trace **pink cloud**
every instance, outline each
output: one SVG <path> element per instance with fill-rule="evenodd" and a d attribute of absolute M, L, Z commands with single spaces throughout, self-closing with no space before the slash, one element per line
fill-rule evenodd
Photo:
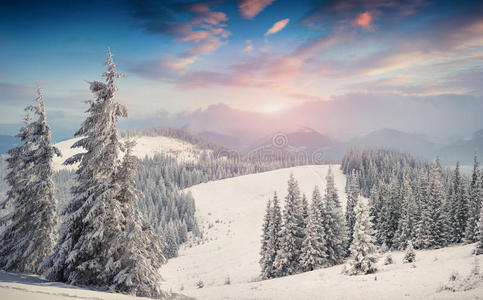
<path fill-rule="evenodd" d="M 355 21 L 356 25 L 364 28 L 369 29 L 371 28 L 371 22 L 373 19 L 373 17 L 371 13 L 366 11 L 366 12 L 361 13 L 356 19 Z"/>
<path fill-rule="evenodd" d="M 263 9 L 275 1 L 273 0 L 240 0 L 238 3 L 238 7 L 241 15 L 242 17 L 251 19 L 253 18 L 260 13 Z"/>
<path fill-rule="evenodd" d="M 269 65 L 266 73 L 265 74 L 265 78 L 267 81 L 279 84 L 290 81 L 296 78 L 301 72 L 301 67 L 304 61 L 296 57 L 291 57 L 287 56 L 274 61 Z"/>
<path fill-rule="evenodd" d="M 210 37 L 203 40 L 185 52 L 180 56 L 185 57 L 191 57 L 210 53 L 222 45 L 223 43 L 220 39 L 220 38 L 214 36 L 210 36 Z"/>
<path fill-rule="evenodd" d="M 288 18 L 281 20 L 273 24 L 273 25 L 265 34 L 265 36 L 271 35 L 276 33 L 280 31 L 284 28 L 285 28 L 288 23 L 289 23 L 290 19 Z"/>
<path fill-rule="evenodd" d="M 210 32 L 201 30 L 202 31 L 193 31 L 189 32 L 180 39 L 183 41 L 195 41 L 197 42 L 207 38 L 211 36 L 211 34 Z"/>

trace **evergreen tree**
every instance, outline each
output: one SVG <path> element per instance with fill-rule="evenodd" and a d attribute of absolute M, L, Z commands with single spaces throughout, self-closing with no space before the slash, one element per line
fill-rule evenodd
<path fill-rule="evenodd" d="M 376 248 L 374 244 L 375 239 L 374 239 L 371 219 L 367 208 L 363 201 L 358 201 L 355 208 L 356 218 L 352 243 L 350 247 L 350 257 L 348 265 L 347 274 L 353 275 L 362 274 L 368 274 L 376 272 L 377 268 L 375 265 L 377 260 L 376 255 Z"/>
<path fill-rule="evenodd" d="M 417 198 L 419 204 L 420 216 L 419 220 L 416 224 L 415 232 L 416 240 L 415 244 L 418 249 L 423 249 L 428 248 L 432 246 L 431 241 L 431 225 L 432 221 L 431 216 L 431 208 L 429 204 L 430 199 L 429 196 L 429 179 L 427 174 L 421 173 L 419 177 L 419 186 Z"/>
<path fill-rule="evenodd" d="M 322 205 L 323 209 L 321 213 L 321 218 L 323 221 L 324 234 L 326 242 L 327 255 L 328 265 L 334 265 L 342 263 L 346 255 L 347 232 L 341 206 L 338 197 L 337 191 L 331 169 L 330 166 L 326 178 L 326 187 Z"/>
<path fill-rule="evenodd" d="M 467 191 L 464 179 L 460 172 L 459 162 L 457 162 L 456 167 L 454 173 L 450 196 L 448 197 L 449 203 L 449 217 L 448 215 L 449 223 L 449 242 L 454 243 L 458 243 L 462 241 L 465 233 L 467 220 L 468 220 L 468 198 L 466 193 Z"/>
<path fill-rule="evenodd" d="M 112 247 L 113 243 L 122 232 L 123 213 L 121 204 L 116 198 L 119 191 L 119 186 L 115 181 L 115 176 L 120 164 L 118 157 L 121 149 L 116 124 L 121 117 L 127 117 L 127 112 L 125 108 L 114 100 L 117 88 L 113 81 L 123 75 L 116 72 L 110 51 L 106 63 L 108 70 L 103 75 L 107 83 L 96 81 L 90 83 L 90 89 L 97 99 L 86 102 L 89 106 L 87 119 L 82 123 L 81 127 L 74 135 L 81 138 L 73 144 L 73 148 L 82 148 L 86 151 L 75 155 L 66 160 L 65 164 L 80 163 L 76 172 L 77 178 L 77 184 L 72 190 L 73 198 L 63 210 L 64 222 L 60 230 L 60 236 L 53 253 L 45 263 L 48 268 L 46 276 L 49 280 L 67 282 L 74 285 L 91 286 L 102 288 L 108 288 L 113 282 L 112 272 L 106 269 L 115 255 L 116 247 Z"/>
<path fill-rule="evenodd" d="M 162 251 L 166 258 L 172 258 L 177 256 L 178 254 L 178 245 L 179 247 L 177 240 L 174 227 L 173 222 L 169 221 L 166 225 L 164 229 L 164 235 L 163 233 L 164 241 L 164 245 L 162 249 Z"/>
<path fill-rule="evenodd" d="M 376 234 L 377 240 L 382 244 L 386 244 L 388 248 L 392 248 L 393 246 L 394 239 L 398 226 L 400 211 L 401 199 L 399 184 L 394 173 L 391 177 L 389 184 L 382 184 L 380 188 L 380 193 L 379 195 L 381 204 L 377 221 Z"/>
<path fill-rule="evenodd" d="M 403 259 L 403 263 L 410 263 L 415 261 L 416 255 L 414 250 L 413 245 L 411 240 L 409 240 L 407 244 L 405 255 Z"/>
<path fill-rule="evenodd" d="M 114 291 L 131 294 L 144 297 L 159 298 L 167 295 L 161 290 L 159 285 L 162 279 L 158 270 L 165 261 L 162 251 L 162 244 L 160 236 L 156 235 L 151 225 L 146 222 L 140 212 L 137 203 L 142 194 L 135 186 L 135 177 L 138 166 L 138 159 L 132 154 L 132 150 L 135 144 L 132 140 L 126 143 L 126 152 L 122 164 L 116 177 L 116 181 L 120 188 L 117 199 L 121 204 L 122 215 L 123 219 L 122 226 L 122 232 L 118 236 L 112 247 L 116 247 L 115 254 L 107 268 L 112 270 L 115 275 L 110 289 Z"/>
<path fill-rule="evenodd" d="M 41 91 L 38 87 L 35 103 L 25 108 L 36 117 L 31 123 L 30 117 L 26 117 L 26 125 L 21 130 L 18 136 L 24 144 L 9 151 L 10 158 L 8 160 L 10 172 L 6 178 L 11 188 L 7 195 L 8 204 L 13 204 L 13 211 L 5 217 L 2 223 L 9 223 L 0 236 L 0 268 L 8 271 L 40 273 L 43 271 L 42 264 L 46 257 L 51 254 L 55 238 L 55 228 L 57 224 L 56 201 L 54 197 L 55 186 L 52 180 L 52 160 L 55 154 L 60 156 L 59 150 L 51 145 L 51 130 L 46 120 L 46 113 Z"/>
<path fill-rule="evenodd" d="M 270 230 L 271 226 L 272 214 L 271 199 L 268 199 L 267 205 L 263 224 L 262 231 L 261 249 L 260 254 L 261 257 L 259 262 L 261 267 L 261 275 L 262 279 L 269 279 L 267 269 L 271 267 L 267 264 L 273 263 L 270 260 L 269 241 L 270 243 Z"/>
<path fill-rule="evenodd" d="M 447 243 L 447 217 L 444 210 L 445 196 L 445 190 L 442 182 L 443 178 L 442 177 L 441 166 L 438 158 L 430 171 L 429 206 L 430 223 L 429 226 L 428 243 L 430 247 L 439 248 L 445 246 Z"/>
<path fill-rule="evenodd" d="M 356 220 L 355 207 L 357 203 L 359 195 L 359 180 L 357 174 L 354 169 L 348 178 L 347 198 L 346 211 L 345 215 L 348 232 L 348 245 L 352 244 L 352 239 L 354 230 L 355 220 Z"/>
<path fill-rule="evenodd" d="M 378 222 L 381 210 L 382 202 L 380 195 L 381 194 L 380 190 L 382 185 L 378 184 L 371 189 L 369 201 L 369 209 L 376 235 L 376 240 L 378 244 L 382 244 L 382 242 L 379 238 L 378 232 L 379 224 Z"/>
<path fill-rule="evenodd" d="M 415 217 L 417 208 L 411 186 L 410 187 L 409 179 L 405 177 L 401 188 L 402 206 L 401 215 L 399 219 L 398 228 L 394 240 L 394 244 L 395 248 L 401 249 L 405 249 L 408 241 L 413 239 L 415 234 Z"/>
<path fill-rule="evenodd" d="M 324 234 L 324 231 L 321 214 L 322 204 L 322 198 L 318 187 L 316 186 L 313 192 L 309 218 L 305 237 L 302 243 L 301 265 L 302 271 L 311 271 L 321 267 L 327 266 L 327 249 L 325 248 L 326 242 Z"/>
<path fill-rule="evenodd" d="M 480 212 L 481 204 L 483 200 L 483 182 L 476 154 L 474 160 L 474 166 L 473 171 L 472 178 L 469 190 L 468 209 L 468 219 L 466 224 L 465 237 L 465 243 L 471 243 L 476 242 L 478 237 L 478 223 L 480 219 Z"/>
<path fill-rule="evenodd" d="M 275 265 L 276 258 L 278 253 L 281 249 L 282 231 L 283 222 L 278 197 L 275 191 L 273 198 L 273 206 L 271 210 L 270 218 L 269 238 L 267 248 L 267 252 L 265 256 L 265 274 L 261 274 L 263 278 L 273 278 L 281 275 Z"/>
<path fill-rule="evenodd" d="M 285 199 L 285 205 L 283 215 L 284 224 L 281 235 L 281 248 L 277 253 L 275 264 L 277 269 L 277 273 L 281 276 L 285 276 L 295 274 L 301 271 L 299 263 L 301 246 L 304 235 L 304 231 L 303 224 L 304 224 L 301 206 L 301 199 L 298 184 L 291 173 L 288 183 L 288 193 Z"/>

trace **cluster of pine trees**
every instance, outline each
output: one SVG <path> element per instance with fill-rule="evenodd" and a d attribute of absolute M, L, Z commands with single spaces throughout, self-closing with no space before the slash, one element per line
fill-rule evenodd
<path fill-rule="evenodd" d="M 343 215 L 330 169 L 326 178 L 327 184 L 323 198 L 317 187 L 313 191 L 310 208 L 305 196 L 300 196 L 297 181 L 291 176 L 288 183 L 288 193 L 285 199 L 285 207 L 282 215 L 277 194 L 268 201 L 262 231 L 260 266 L 262 279 L 266 279 L 294 274 L 342 263 L 349 256 L 344 272 L 350 275 L 376 273 L 377 252 L 392 249 L 406 249 L 405 262 L 413 262 L 415 258 L 413 246 L 418 249 L 437 248 L 460 242 L 470 243 L 477 242 L 475 254 L 483 254 L 483 181 L 476 156 L 471 180 L 461 174 L 459 163 L 452 172 L 444 170 L 438 159 L 432 164 L 414 159 L 409 155 L 387 150 L 367 150 L 361 154 L 356 151 L 348 152 L 341 167 L 347 174 L 346 190 L 347 198 L 346 209 Z M 360 195 L 362 191 L 361 186 L 371 184 L 368 203 Z M 390 175 L 384 172 L 391 169 Z"/>
<path fill-rule="evenodd" d="M 348 241 L 347 236 L 347 229 L 331 169 L 326 176 L 327 183 L 323 197 L 317 186 L 313 190 L 310 206 L 305 196 L 300 194 L 298 184 L 293 175 L 290 176 L 285 204 L 282 214 L 277 194 L 275 193 L 273 198 L 268 201 L 263 227 L 260 265 L 262 269 L 261 277 L 265 279 L 285 276 L 339 264 L 343 262 L 347 254 Z"/>
<path fill-rule="evenodd" d="M 483 195 L 483 184 L 482 171 L 479 167 L 477 158 L 475 155 L 472 176 L 468 178 L 462 174 L 458 162 L 452 171 L 441 166 L 439 159 L 429 163 L 416 159 L 407 154 L 389 150 L 366 150 L 362 152 L 354 150 L 346 154 L 342 163 L 342 170 L 346 175 L 357 174 L 357 176 L 348 176 L 347 186 L 351 187 L 351 181 L 357 181 L 365 195 L 370 197 L 370 211 L 375 227 L 377 243 L 387 248 L 400 249 L 406 248 L 408 241 L 412 241 L 416 249 L 437 248 L 461 242 L 472 243 L 478 241 L 479 225 Z"/>
<path fill-rule="evenodd" d="M 106 61 L 107 71 L 102 75 L 106 82 L 90 81 L 90 89 L 96 98 L 88 102 L 87 118 L 75 135 L 81 138 L 72 146 L 85 151 L 66 159 L 65 164 L 80 163 L 72 190 L 73 198 L 63 206 L 59 236 L 56 242 L 57 217 L 54 191 L 52 157 L 61 153 L 50 142 L 51 130 L 47 124 L 43 98 L 39 89 L 36 102 L 25 110 L 33 114 L 34 120 L 29 113 L 18 136 L 23 145 L 9 150 L 7 182 L 10 188 L 3 206 L 9 206 L 10 212 L 1 219 L 2 224 L 7 224 L 0 237 L 0 268 L 8 271 L 44 273 L 49 280 L 65 282 L 81 286 L 90 286 L 113 291 L 158 298 L 168 295 L 158 286 L 161 280 L 159 269 L 165 261 L 163 253 L 163 241 L 141 214 L 137 205 L 142 194 L 136 187 L 135 183 L 138 161 L 132 153 L 134 142 L 120 143 L 116 124 L 119 119 L 127 116 L 126 108 L 114 100 L 117 89 L 114 81 L 123 75 L 116 72 L 110 51 Z M 123 159 L 119 159 L 121 152 L 125 152 Z"/>

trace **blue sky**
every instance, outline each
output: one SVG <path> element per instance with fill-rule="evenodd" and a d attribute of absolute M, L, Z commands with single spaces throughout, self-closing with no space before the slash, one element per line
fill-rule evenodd
<path fill-rule="evenodd" d="M 107 47 L 113 51 L 120 72 L 126 73 L 127 78 L 119 80 L 118 100 L 127 105 L 131 116 L 136 119 L 148 118 L 163 111 L 174 113 L 222 103 L 238 109 L 269 113 L 290 108 L 308 101 L 332 101 L 336 95 L 381 93 L 415 97 L 450 94 L 482 96 L 483 34 L 483 6 L 480 1 L 381 0 L 307 1 L 259 0 L 219 1 L 9 1 L 0 1 L 0 124 L 17 124 L 22 117 L 23 109 L 33 99 L 34 88 L 37 81 L 44 91 L 50 120 L 58 127 L 75 128 L 83 117 L 85 106 L 82 102 L 90 97 L 86 80 L 100 80 Z"/>

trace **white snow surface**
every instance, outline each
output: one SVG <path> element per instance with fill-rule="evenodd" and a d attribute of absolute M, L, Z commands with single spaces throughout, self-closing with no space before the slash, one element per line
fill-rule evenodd
<path fill-rule="evenodd" d="M 163 153 L 176 158 L 180 161 L 191 161 L 197 159 L 203 150 L 200 149 L 196 146 L 187 142 L 174 138 L 159 136 L 137 136 L 133 138 L 136 142 L 136 145 L 133 151 L 134 155 L 141 159 L 147 156 L 152 157 L 156 154 Z M 53 166 L 55 170 L 66 169 L 76 169 L 79 164 L 67 166 L 63 165 L 63 162 L 68 158 L 75 154 L 83 152 L 83 148 L 72 148 L 70 147 L 81 138 L 75 138 L 67 140 L 54 144 L 62 152 L 62 157 L 54 157 L 53 162 Z M 121 141 L 125 141 L 127 139 L 121 139 Z"/>
<path fill-rule="evenodd" d="M 79 288 L 74 286 L 56 282 L 50 282 L 46 281 L 39 276 L 27 274 L 23 274 L 11 273 L 0 271 L 0 299 L 5 300 L 46 300 L 69 299 L 93 299 L 118 300 L 151 299 L 149 298 L 135 297 L 127 295 L 111 293 Z"/>

